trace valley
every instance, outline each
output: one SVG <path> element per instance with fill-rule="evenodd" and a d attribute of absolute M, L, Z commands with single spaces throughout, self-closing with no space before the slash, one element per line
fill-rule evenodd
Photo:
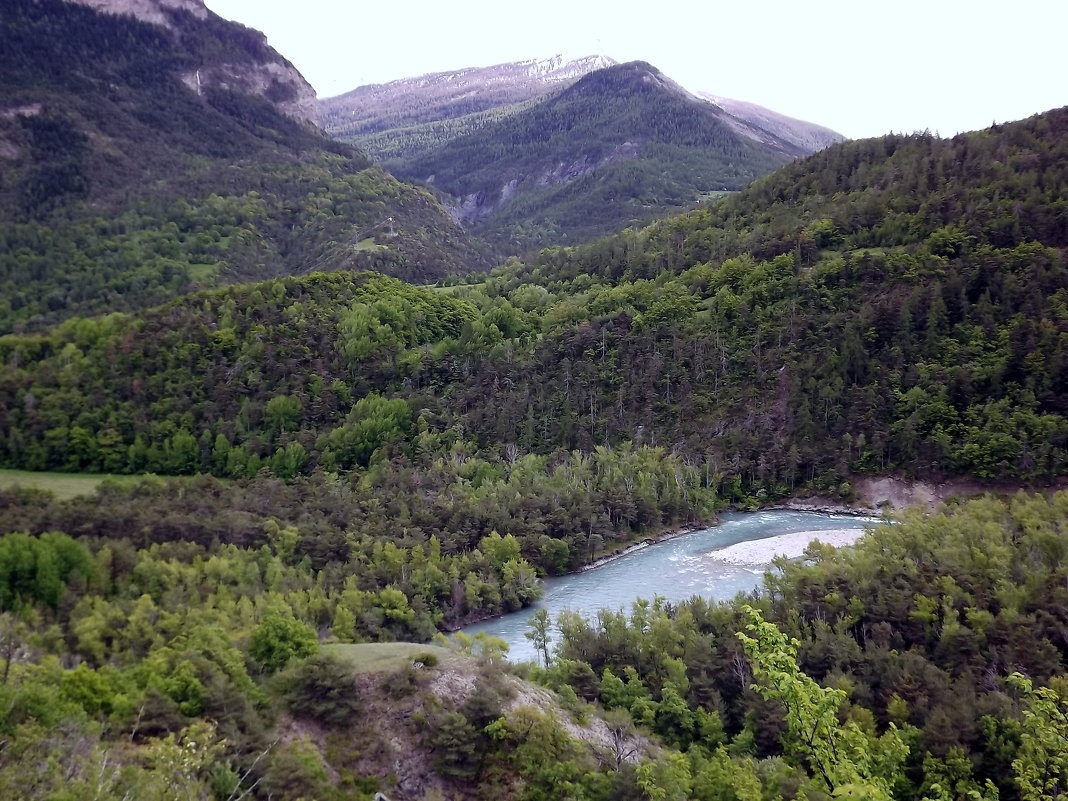
<path fill-rule="evenodd" d="M 260 33 L 217 16 L 198 0 L 13 0 L 0 19 L 0 584 L 0 799 L 121 801 L 450 801 L 486 799 L 608 801 L 823 801 L 1032 801 L 1068 798 L 1068 272 L 1068 108 L 949 137 L 919 132 L 853 140 L 746 102 L 692 94 L 650 63 L 596 58 L 517 61 L 373 85 L 315 104 L 310 84 Z M 864 520 L 812 511 L 867 508 L 892 519 L 856 539 Z M 844 547 L 801 543 L 820 531 Z"/>

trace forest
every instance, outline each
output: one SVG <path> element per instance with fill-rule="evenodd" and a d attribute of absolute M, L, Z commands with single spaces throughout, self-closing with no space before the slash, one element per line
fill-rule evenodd
<path fill-rule="evenodd" d="M 759 591 L 731 602 L 640 600 L 628 611 L 535 617 L 529 635 L 545 654 L 539 665 L 508 666 L 494 643 L 459 637 L 463 667 L 438 662 L 440 648 L 368 678 L 345 659 L 344 642 L 426 638 L 441 621 L 466 610 L 501 611 L 537 597 L 537 579 L 517 537 L 490 532 L 473 547 L 450 555 L 435 536 L 373 540 L 355 529 L 323 550 L 336 519 L 358 520 L 359 489 L 278 484 L 243 491 L 204 479 L 145 482 L 124 492 L 105 484 L 95 498 L 59 504 L 40 492 L 5 493 L 3 518 L 22 530 L 0 537 L 0 652 L 3 656 L 0 785 L 7 798 L 126 798 L 233 798 L 245 792 L 266 798 L 370 799 L 379 789 L 397 795 L 376 740 L 399 737 L 428 763 L 424 799 L 463 798 L 691 799 L 1057 799 L 1068 793 L 1065 607 L 1068 493 L 976 500 L 926 517 L 918 512 L 873 530 L 852 549 L 810 547 L 806 561 L 777 563 Z M 143 535 L 152 512 L 170 521 L 186 512 L 186 529 L 155 543 Z M 541 708 L 514 704 L 517 690 L 531 681 L 552 689 L 556 701 Z M 460 670 L 473 678 L 467 694 L 441 697 L 435 682 Z M 610 734 L 600 748 L 575 735 L 595 720 Z M 358 717 L 371 710 L 405 710 L 388 724 Z M 54 529 L 81 521 L 92 527 L 73 538 Z M 188 535 L 199 523 L 216 528 L 210 540 Z M 114 528 L 127 508 L 133 520 Z"/>
<path fill-rule="evenodd" d="M 724 501 L 749 504 L 806 489 L 848 497 L 853 474 L 894 472 L 931 478 L 955 474 L 1042 484 L 1064 474 L 1068 427 L 1065 419 L 1068 292 L 1062 249 L 1068 242 L 1064 110 L 985 132 L 943 140 L 921 134 L 841 144 L 708 208 L 585 246 L 544 250 L 529 262 L 510 261 L 479 282 L 420 288 L 368 273 L 313 274 L 202 292 L 141 313 L 69 320 L 44 334 L 1 337 L 0 467 L 250 477 L 264 467 L 280 477 L 365 467 L 375 458 L 414 458 L 422 448 L 446 455 L 460 441 L 470 456 L 501 464 L 527 454 L 559 458 L 573 452 L 663 446 Z M 790 196 L 795 184 L 810 185 L 810 194 Z"/>

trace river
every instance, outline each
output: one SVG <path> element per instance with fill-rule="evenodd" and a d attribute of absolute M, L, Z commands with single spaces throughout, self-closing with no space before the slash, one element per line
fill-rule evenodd
<path fill-rule="evenodd" d="M 546 579 L 544 598 L 532 607 L 464 628 L 469 635 L 483 632 L 508 642 L 510 662 L 536 661 L 536 654 L 525 634 L 530 616 L 538 609 L 546 609 L 553 620 L 560 611 L 573 610 L 591 618 L 601 608 L 629 612 L 633 600 L 658 595 L 675 602 L 697 595 L 722 601 L 758 587 L 769 564 L 778 553 L 797 557 L 812 538 L 835 544 L 847 543 L 880 519 L 793 511 L 764 511 L 752 513 L 725 513 L 719 526 L 691 532 L 638 550 L 582 573 Z"/>

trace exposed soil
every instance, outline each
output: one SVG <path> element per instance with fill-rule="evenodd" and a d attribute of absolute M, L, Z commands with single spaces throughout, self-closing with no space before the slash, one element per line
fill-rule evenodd
<path fill-rule="evenodd" d="M 853 481 L 854 499 L 848 502 L 817 496 L 793 498 L 781 504 L 778 508 L 836 513 L 865 514 L 916 507 L 926 511 L 933 511 L 941 504 L 954 500 L 962 500 L 987 494 L 1007 496 L 1020 491 L 1054 491 L 1068 487 L 1068 479 L 1059 479 L 1047 488 L 1028 488 L 1017 482 L 1005 481 L 982 481 L 971 478 L 954 478 L 939 482 L 919 481 L 896 476 L 858 477 Z"/>
<path fill-rule="evenodd" d="M 276 729 L 280 744 L 304 739 L 315 743 L 336 765 L 326 766 L 330 779 L 337 782 L 341 764 L 345 770 L 383 779 L 382 791 L 392 801 L 416 801 L 428 797 L 452 800 L 476 797 L 474 784 L 450 780 L 438 774 L 430 745 L 434 722 L 444 710 L 458 707 L 473 692 L 484 670 L 493 675 L 492 683 L 505 691 L 504 710 L 510 713 L 521 707 L 531 707 L 558 720 L 572 738 L 587 745 L 600 761 L 612 763 L 619 761 L 634 762 L 657 749 L 653 742 L 634 732 L 615 731 L 597 714 L 597 707 L 588 706 L 588 718 L 584 724 L 577 723 L 550 690 L 501 672 L 501 668 L 473 659 L 450 660 L 450 665 L 433 668 L 413 668 L 415 679 L 410 692 L 391 692 L 382 685 L 391 672 L 360 672 L 354 679 L 354 690 L 366 703 L 358 721 L 346 730 L 330 730 L 309 719 L 283 714 Z"/>

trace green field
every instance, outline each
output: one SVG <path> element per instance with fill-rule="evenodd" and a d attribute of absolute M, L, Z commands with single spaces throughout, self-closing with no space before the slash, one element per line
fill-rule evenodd
<path fill-rule="evenodd" d="M 437 657 L 439 667 L 452 667 L 468 662 L 468 658 L 454 651 L 438 646 L 427 644 L 396 642 L 386 643 L 335 644 L 322 647 L 324 652 L 339 657 L 352 666 L 357 673 L 369 673 L 390 671 L 399 669 L 420 655 L 429 653 Z"/>
<path fill-rule="evenodd" d="M 39 472 L 4 469 L 0 469 L 0 489 L 8 489 L 16 487 L 43 489 L 54 493 L 58 499 L 64 500 L 78 496 L 92 494 L 100 483 L 105 480 L 111 480 L 121 483 L 131 483 L 142 479 L 143 475 L 121 475 Z"/>

